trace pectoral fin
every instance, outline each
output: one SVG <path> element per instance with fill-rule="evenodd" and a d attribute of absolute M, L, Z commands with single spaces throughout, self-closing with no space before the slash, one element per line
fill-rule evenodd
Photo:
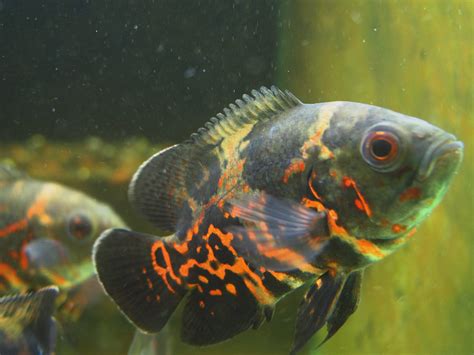
<path fill-rule="evenodd" d="M 311 262 L 317 254 L 319 254 L 324 246 L 329 235 L 325 213 L 314 211 L 294 202 L 279 199 L 266 194 L 261 193 L 256 195 L 250 195 L 240 199 L 232 201 L 228 212 L 234 217 L 238 217 L 243 226 L 233 227 L 228 230 L 235 235 L 237 247 L 247 260 L 256 265 L 263 266 L 270 270 L 283 271 L 295 269 L 306 263 Z"/>
<path fill-rule="evenodd" d="M 362 273 L 361 271 L 350 273 L 349 276 L 337 274 L 332 272 L 327 272 L 321 277 L 316 282 L 307 293 L 299 307 L 298 312 L 296 326 L 295 337 L 290 354 L 296 354 L 306 344 L 309 339 L 325 325 L 327 326 L 327 334 L 325 338 L 318 346 L 319 347 L 336 333 L 352 313 L 356 310 L 360 296 L 360 289 Z"/>

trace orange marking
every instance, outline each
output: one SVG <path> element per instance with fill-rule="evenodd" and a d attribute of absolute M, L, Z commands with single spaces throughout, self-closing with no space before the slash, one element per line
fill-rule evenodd
<path fill-rule="evenodd" d="M 19 263 L 22 270 L 27 270 L 29 263 L 28 257 L 25 250 L 26 250 L 26 247 L 29 241 L 30 240 L 27 239 L 23 240 L 20 253 L 20 258 Z"/>
<path fill-rule="evenodd" d="M 153 289 L 153 285 L 150 279 L 148 277 L 146 278 L 148 287 L 151 291 Z"/>
<path fill-rule="evenodd" d="M 368 217 L 372 217 L 372 212 L 369 205 L 359 190 L 355 181 L 349 177 L 345 176 L 343 178 L 343 185 L 348 188 L 352 187 L 356 193 L 360 201 L 362 208 L 361 210 L 365 212 Z"/>
<path fill-rule="evenodd" d="M 202 283 L 208 284 L 209 282 L 209 281 L 205 276 L 201 275 L 199 275 L 198 278 Z"/>
<path fill-rule="evenodd" d="M 238 294 L 237 293 L 236 287 L 233 284 L 229 283 L 226 284 L 226 289 L 230 294 L 234 295 Z"/>
<path fill-rule="evenodd" d="M 392 225 L 392 230 L 394 233 L 398 233 L 402 232 L 406 230 L 406 226 L 404 226 L 399 224 L 396 224 Z"/>
<path fill-rule="evenodd" d="M 2 229 L 0 231 L 0 238 L 9 236 L 11 234 L 17 232 L 21 230 L 26 229 L 28 223 L 27 219 L 22 219 L 18 221 L 8 225 Z"/>
<path fill-rule="evenodd" d="M 56 285 L 65 287 L 70 284 L 70 282 L 62 276 L 56 273 L 48 273 L 48 277 Z"/>
<path fill-rule="evenodd" d="M 261 254 L 265 256 L 282 262 L 286 264 L 298 267 L 308 263 L 305 258 L 301 255 L 288 248 L 272 248 L 274 249 L 262 247 L 261 245 L 257 245 L 257 248 Z"/>
<path fill-rule="evenodd" d="M 13 286 L 13 288 L 20 288 L 24 286 L 24 284 L 22 280 L 18 277 L 16 272 L 14 268 L 13 268 L 9 265 L 5 263 L 1 263 L 0 266 L 0 276 L 7 280 L 9 284 Z"/>
<path fill-rule="evenodd" d="M 36 199 L 29 209 L 27 211 L 27 218 L 30 219 L 37 217 L 41 223 L 47 225 L 53 222 L 51 217 L 46 213 L 47 202 L 47 196 L 50 194 L 55 192 L 52 185 L 45 185 Z"/>
<path fill-rule="evenodd" d="M 384 255 L 379 248 L 369 241 L 364 239 L 359 239 L 361 240 L 357 240 L 357 245 L 359 250 L 362 254 L 371 255 L 380 258 L 384 257 Z"/>
<path fill-rule="evenodd" d="M 303 158 L 307 158 L 309 157 L 309 153 L 308 152 L 312 147 L 316 146 L 320 148 L 320 156 L 324 158 L 333 158 L 334 156 L 333 152 L 325 145 L 322 143 L 321 138 L 325 130 L 324 128 L 320 128 L 305 142 L 300 150 L 302 153 Z"/>
<path fill-rule="evenodd" d="M 218 188 L 220 189 L 225 188 L 225 190 L 230 191 L 238 183 L 238 179 L 242 172 L 245 164 L 246 158 L 238 161 L 229 161 L 227 166 L 229 167 L 223 172 L 218 181 Z"/>
<path fill-rule="evenodd" d="M 156 301 L 159 302 L 160 302 L 161 298 L 159 294 L 157 294 L 156 297 Z"/>
<path fill-rule="evenodd" d="M 318 278 L 316 281 L 316 285 L 317 289 L 321 288 L 322 284 L 322 282 L 321 278 Z"/>
<path fill-rule="evenodd" d="M 200 308 L 204 308 L 205 306 L 205 305 L 204 301 L 200 300 L 199 303 Z"/>
<path fill-rule="evenodd" d="M 267 271 L 278 280 L 280 281 L 284 281 L 288 279 L 288 275 L 284 273 L 273 271 Z"/>
<path fill-rule="evenodd" d="M 326 209 L 326 208 L 321 202 L 315 201 L 305 198 L 304 199 L 303 197 L 302 202 L 305 207 L 312 208 L 316 209 L 318 212 L 325 211 Z"/>
<path fill-rule="evenodd" d="M 179 272 L 183 277 L 187 277 L 191 268 L 196 266 L 207 271 L 212 275 L 216 276 L 224 281 L 227 270 L 234 272 L 236 274 L 241 276 L 248 289 L 256 298 L 261 304 L 269 304 L 274 302 L 274 298 L 265 287 L 260 277 L 251 270 L 243 258 L 239 256 L 231 244 L 233 237 L 232 233 L 224 233 L 213 225 L 211 223 L 208 228 L 208 233 L 201 238 L 205 241 L 208 241 L 209 237 L 213 234 L 217 235 L 223 244 L 235 257 L 235 261 L 233 265 L 225 264 L 220 264 L 216 257 L 215 257 L 213 249 L 207 244 L 205 246 L 208 251 L 208 259 L 201 263 L 194 259 L 188 259 L 186 263 L 180 266 Z M 211 263 L 216 263 L 218 267 L 216 269 L 211 266 Z"/>
<path fill-rule="evenodd" d="M 184 254 L 188 252 L 189 248 L 187 243 L 182 243 L 180 244 L 174 244 L 174 249 L 180 253 L 180 254 Z"/>
<path fill-rule="evenodd" d="M 329 174 L 332 178 L 336 179 L 338 175 L 336 170 L 331 170 L 333 169 L 329 170 Z"/>
<path fill-rule="evenodd" d="M 359 199 L 355 199 L 354 202 L 355 205 L 359 210 L 364 211 L 364 208 L 362 203 Z"/>
<path fill-rule="evenodd" d="M 414 228 L 408 232 L 406 236 L 406 238 L 407 240 L 413 237 L 414 233 L 415 234 L 417 230 L 418 229 Z"/>
<path fill-rule="evenodd" d="M 215 296 L 222 296 L 222 291 L 218 289 L 214 289 L 216 290 L 210 290 L 209 293 L 210 295 Z"/>
<path fill-rule="evenodd" d="M 197 283 L 189 283 L 186 285 L 190 288 L 196 287 L 200 293 L 203 293 L 203 289 L 201 285 Z"/>
<path fill-rule="evenodd" d="M 331 233 L 332 234 L 334 234 L 345 237 L 349 237 L 349 235 L 347 231 L 344 227 L 340 226 L 337 224 L 338 216 L 335 210 L 330 209 L 328 212 L 328 222 Z"/>
<path fill-rule="evenodd" d="M 421 196 L 421 189 L 417 187 L 411 187 L 413 188 L 409 188 L 402 192 L 399 198 L 400 201 L 403 202 L 419 199 Z"/>
<path fill-rule="evenodd" d="M 158 240 L 153 243 L 151 248 L 151 252 L 152 266 L 156 273 L 160 276 L 170 292 L 175 293 L 175 291 L 169 283 L 167 279 L 168 273 L 172 279 L 173 278 L 178 284 L 181 284 L 181 280 L 175 275 L 171 266 L 171 262 L 170 257 L 164 245 L 163 241 Z M 156 260 L 156 250 L 161 249 L 165 263 L 167 267 L 165 268 L 159 266 Z"/>
<path fill-rule="evenodd" d="M 288 183 L 289 178 L 293 175 L 299 173 L 303 172 L 305 169 L 305 164 L 303 160 L 299 159 L 295 159 L 285 170 L 284 172 L 283 179 L 282 179 L 285 184 Z"/>
<path fill-rule="evenodd" d="M 142 273 L 145 274 L 147 273 L 147 271 L 145 267 L 142 268 Z"/>
<path fill-rule="evenodd" d="M 311 192 L 316 199 L 322 201 L 322 199 L 316 191 L 314 187 L 311 182 L 316 178 L 316 173 L 313 169 L 311 176 L 311 178 L 308 182 L 308 185 L 310 189 Z"/>

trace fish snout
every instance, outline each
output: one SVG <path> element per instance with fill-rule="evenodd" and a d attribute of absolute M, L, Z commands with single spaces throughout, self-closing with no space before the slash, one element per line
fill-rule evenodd
<path fill-rule="evenodd" d="M 432 175 L 437 165 L 443 160 L 443 165 L 447 172 L 454 173 L 462 160 L 464 144 L 453 135 L 448 133 L 445 133 L 440 136 L 432 143 L 430 144 L 421 161 L 416 178 L 418 181 L 422 182 Z"/>

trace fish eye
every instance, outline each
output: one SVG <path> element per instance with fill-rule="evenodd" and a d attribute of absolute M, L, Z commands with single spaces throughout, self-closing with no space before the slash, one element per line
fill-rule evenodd
<path fill-rule="evenodd" d="M 68 234 L 74 239 L 82 241 L 88 239 L 92 235 L 93 229 L 92 223 L 89 217 L 82 213 L 75 213 L 69 217 L 67 229 Z"/>
<path fill-rule="evenodd" d="M 400 141 L 397 135 L 387 130 L 373 130 L 368 132 L 362 142 L 361 153 L 364 160 L 374 169 L 380 171 L 393 171 L 398 165 L 400 153 Z"/>

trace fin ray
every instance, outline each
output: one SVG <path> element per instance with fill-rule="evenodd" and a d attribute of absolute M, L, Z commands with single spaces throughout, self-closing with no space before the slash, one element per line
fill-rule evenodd
<path fill-rule="evenodd" d="M 199 165 L 201 160 L 208 156 L 208 152 L 221 142 L 224 138 L 233 134 L 246 125 L 269 119 L 302 104 L 295 96 L 288 91 L 284 92 L 273 86 L 270 90 L 264 87 L 259 90 L 252 90 L 253 97 L 243 94 L 243 100 L 237 100 L 236 105 L 232 104 L 221 113 L 212 118 L 185 142 L 166 149 L 154 155 L 141 165 L 135 174 L 129 186 L 129 199 L 137 211 L 143 215 L 154 225 L 167 232 L 179 232 L 183 222 L 183 207 L 187 199 L 188 186 L 186 186 L 186 181 L 198 181 L 200 176 L 196 177 L 192 174 L 198 174 L 201 169 L 196 169 L 196 164 Z"/>
<path fill-rule="evenodd" d="M 334 274 L 328 271 L 319 278 L 308 291 L 298 309 L 294 341 L 290 353 L 292 355 L 296 354 L 307 342 L 313 335 L 325 325 L 333 310 L 340 292 L 344 284 L 345 279 L 344 275 Z"/>
<path fill-rule="evenodd" d="M 240 219 L 246 225 L 230 227 L 229 231 L 235 235 L 237 247 L 247 259 L 256 265 L 263 266 L 274 271 L 285 271 L 298 268 L 305 263 L 309 263 L 323 248 L 329 235 L 325 213 L 313 211 L 297 203 L 279 199 L 266 194 L 261 194 L 245 196 L 239 200 L 231 201 L 229 211 L 231 215 Z"/>
<path fill-rule="evenodd" d="M 357 309 L 360 299 L 360 294 L 363 271 L 355 271 L 350 274 L 345 282 L 333 311 L 327 322 L 327 327 L 328 331 L 325 339 L 317 346 L 320 347 L 327 341 L 342 327 L 347 320 Z"/>
<path fill-rule="evenodd" d="M 54 351 L 56 340 L 56 325 L 52 314 L 55 309 L 55 301 L 59 293 L 59 289 L 55 286 L 51 286 L 26 294 L 17 294 L 0 298 L 0 318 L 7 321 L 1 331 L 6 331 L 7 336 L 12 336 L 14 342 L 16 338 L 21 342 L 23 337 L 28 342 L 28 346 L 39 347 L 46 355 Z"/>
<path fill-rule="evenodd" d="M 93 259 L 97 272 L 99 280 L 107 294 L 112 298 L 126 317 L 136 326 L 144 332 L 158 332 L 163 328 L 187 291 L 171 280 L 166 271 L 169 266 L 163 266 L 161 276 L 156 270 L 157 255 L 152 248 L 157 245 L 161 248 L 167 248 L 161 238 L 122 229 L 109 229 L 101 235 L 94 245 L 93 254 Z"/>
<path fill-rule="evenodd" d="M 200 346 L 214 344 L 229 339 L 254 326 L 261 314 L 259 311 L 259 306 L 256 301 L 252 296 L 244 294 L 244 288 L 237 287 L 239 293 L 237 297 L 223 293 L 221 296 L 214 296 L 194 290 L 190 295 L 183 311 L 183 316 L 181 332 L 181 339 L 188 344 Z"/>

